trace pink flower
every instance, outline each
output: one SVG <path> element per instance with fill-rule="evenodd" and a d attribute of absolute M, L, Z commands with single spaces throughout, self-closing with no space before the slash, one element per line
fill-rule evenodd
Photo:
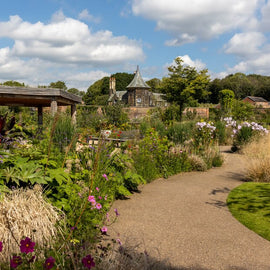
<path fill-rule="evenodd" d="M 88 200 L 92 205 L 96 205 L 96 201 L 94 196 L 90 196 L 89 195 Z"/>
<path fill-rule="evenodd" d="M 52 256 L 50 257 L 45 260 L 44 267 L 46 270 L 48 270 L 54 267 L 55 263 L 55 260 Z"/>
<path fill-rule="evenodd" d="M 101 200 L 102 200 L 102 197 L 100 196 L 97 197 Z"/>
<path fill-rule="evenodd" d="M 96 207 L 98 210 L 102 208 L 102 206 L 99 202 L 98 204 L 97 202 Z"/>
<path fill-rule="evenodd" d="M 100 229 L 102 233 L 102 234 L 106 234 L 108 230 L 106 226 L 104 226 Z"/>
<path fill-rule="evenodd" d="M 95 267 L 95 263 L 92 257 L 90 256 L 92 255 L 88 255 L 82 259 L 82 263 L 86 268 L 91 269 L 93 267 Z"/>
<path fill-rule="evenodd" d="M 3 246 L 3 244 L 0 240 L 0 252 L 2 252 Z"/>
<path fill-rule="evenodd" d="M 102 177 L 104 177 L 108 182 L 108 176 L 105 174 L 103 174 Z"/>
<path fill-rule="evenodd" d="M 107 197 L 109 196 L 105 195 L 104 199 L 107 200 Z"/>
<path fill-rule="evenodd" d="M 20 249 L 22 253 L 26 253 L 27 254 L 34 251 L 35 242 L 32 242 L 30 238 L 26 237 L 25 239 L 20 241 Z"/>
<path fill-rule="evenodd" d="M 16 268 L 20 265 L 22 264 L 22 258 L 19 256 L 14 255 L 11 260 L 10 263 L 10 267 L 12 268 Z"/>
<path fill-rule="evenodd" d="M 97 187 L 96 188 L 96 189 L 99 193 L 99 188 Z"/>
<path fill-rule="evenodd" d="M 118 245 L 122 245 L 122 243 L 120 239 L 119 238 L 115 240 L 120 244 Z"/>

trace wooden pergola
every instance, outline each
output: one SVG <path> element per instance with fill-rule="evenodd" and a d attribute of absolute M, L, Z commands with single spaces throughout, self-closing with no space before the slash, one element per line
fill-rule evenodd
<path fill-rule="evenodd" d="M 18 87 L 14 87 L 4 86 L 0 85 L 0 106 L 15 106 L 34 107 L 38 108 L 38 124 L 41 125 L 43 124 L 43 107 L 50 107 L 51 113 L 53 116 L 57 111 L 59 106 L 71 106 L 71 115 L 73 123 L 77 122 L 76 121 L 76 104 L 82 104 L 82 98 L 76 95 L 72 94 L 60 89 L 46 88 L 34 88 Z"/>

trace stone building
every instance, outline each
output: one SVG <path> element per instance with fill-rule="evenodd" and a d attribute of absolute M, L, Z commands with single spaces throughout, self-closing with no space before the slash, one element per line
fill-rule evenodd
<path fill-rule="evenodd" d="M 164 107 L 168 105 L 166 101 L 162 98 L 162 94 L 158 93 L 154 93 L 150 91 L 151 87 L 145 83 L 140 73 L 138 65 L 137 69 L 133 79 L 130 84 L 126 88 L 126 90 L 120 91 L 116 91 L 116 82 L 114 77 L 110 77 L 110 84 L 109 99 L 108 101 L 110 105 L 114 104 L 119 103 L 127 105 L 131 107 L 155 107 L 157 106 Z"/>

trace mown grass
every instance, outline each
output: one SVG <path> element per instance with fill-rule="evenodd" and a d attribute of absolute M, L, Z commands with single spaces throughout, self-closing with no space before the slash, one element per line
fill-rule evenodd
<path fill-rule="evenodd" d="M 230 210 L 233 216 L 240 222 L 244 225 L 264 238 L 270 241 L 270 183 L 257 183 L 249 182 L 243 184 L 236 188 L 231 191 L 227 199 L 227 203 Z"/>

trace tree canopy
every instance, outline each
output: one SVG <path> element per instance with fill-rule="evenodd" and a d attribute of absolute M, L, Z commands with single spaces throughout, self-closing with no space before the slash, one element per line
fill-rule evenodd
<path fill-rule="evenodd" d="M 103 105 L 107 103 L 109 92 L 109 77 L 103 77 L 103 78 L 97 81 L 88 88 L 86 93 L 83 98 L 85 103 L 88 105 L 92 105 L 96 104 Z M 116 83 L 116 91 L 121 91 L 125 90 L 128 85 L 132 80 L 134 76 L 134 74 L 122 73 L 116 73 L 111 76 L 115 77 Z"/>
<path fill-rule="evenodd" d="M 182 59 L 179 57 L 175 59 L 175 64 L 168 67 L 169 77 L 163 78 L 160 87 L 165 99 L 170 103 L 174 103 L 178 105 L 180 110 L 180 117 L 184 109 L 184 108 L 192 103 L 196 102 L 200 102 L 205 99 L 206 99 L 209 94 L 207 89 L 210 81 L 207 68 L 198 72 L 194 67 L 189 66 L 185 66 Z"/>

